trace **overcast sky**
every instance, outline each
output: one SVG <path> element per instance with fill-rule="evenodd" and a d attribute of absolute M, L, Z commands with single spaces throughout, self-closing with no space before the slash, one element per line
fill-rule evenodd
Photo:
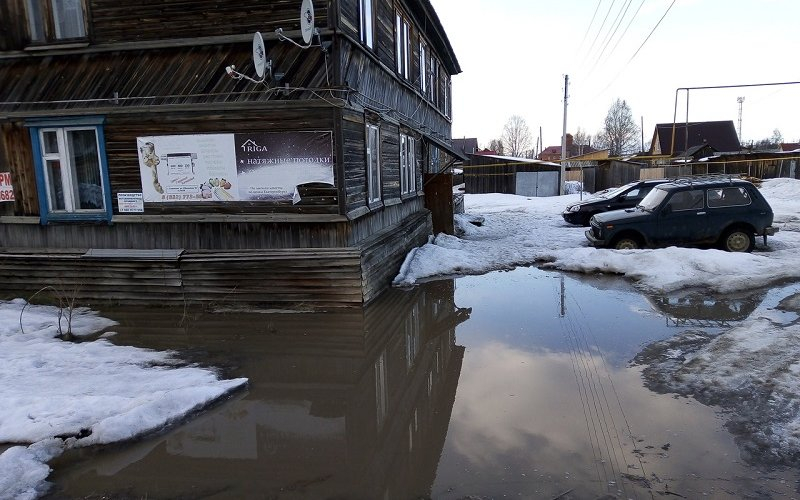
<path fill-rule="evenodd" d="M 601 128 L 609 107 L 618 97 L 627 101 L 638 124 L 644 122 L 644 143 L 650 142 L 655 124 L 673 122 L 677 88 L 800 81 L 800 27 L 800 0 L 432 0 L 464 72 L 453 78 L 453 138 L 477 137 L 481 147 L 486 147 L 491 139 L 499 138 L 509 117 L 517 113 L 527 121 L 535 141 L 541 126 L 544 146 L 560 145 L 562 133 L 564 74 L 570 77 L 567 131 L 574 134 L 578 127 L 594 136 Z M 742 142 L 770 137 L 777 127 L 786 142 L 800 140 L 800 85 L 689 91 L 689 121 L 732 120 L 738 131 L 739 97 L 745 97 L 742 106 Z M 678 93 L 677 122 L 686 120 L 686 91 Z"/>

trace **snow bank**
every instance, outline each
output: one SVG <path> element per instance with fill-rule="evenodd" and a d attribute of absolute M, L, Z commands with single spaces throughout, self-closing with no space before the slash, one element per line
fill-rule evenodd
<path fill-rule="evenodd" d="M 664 292 L 691 287 L 700 287 L 719 292 L 746 290 L 785 280 L 800 278 L 800 180 L 784 178 L 765 180 L 761 190 L 775 211 L 775 224 L 780 230 L 764 247 L 760 240 L 753 254 L 734 254 L 711 249 L 668 248 L 651 250 L 618 251 L 590 248 L 584 234 L 585 228 L 570 225 L 563 221 L 560 213 L 568 204 L 579 200 L 578 194 L 543 198 L 496 194 L 464 195 L 467 215 L 456 218 L 456 224 L 461 229 L 459 238 L 441 234 L 412 253 L 393 282 L 397 285 L 412 285 L 420 281 L 440 276 L 475 274 L 536 263 L 555 269 L 587 273 L 610 273 L 624 275 L 650 291 Z M 480 228 L 469 221 L 477 217 L 484 219 Z"/>
<path fill-rule="evenodd" d="M 775 313 L 770 317 L 753 318 L 716 336 L 703 332 L 688 331 L 649 346 L 634 360 L 646 366 L 643 372 L 648 387 L 658 392 L 671 392 L 693 397 L 705 403 L 725 407 L 729 430 L 739 436 L 739 443 L 748 461 L 800 464 L 800 400 L 796 397 L 800 390 L 800 327 L 797 323 L 797 314 Z"/>
<path fill-rule="evenodd" d="M 12 447 L 0 456 L 0 498 L 34 498 L 45 487 L 41 484 L 50 472 L 46 463 L 66 448 L 110 443 L 130 439 L 159 430 L 244 385 L 247 379 L 222 380 L 211 370 L 182 364 L 172 353 L 115 345 L 103 339 L 73 343 L 57 339 L 56 334 L 67 329 L 64 317 L 59 331 L 58 308 L 26 305 L 23 300 L 0 302 L 0 381 L 0 443 L 34 443 L 27 447 Z M 72 334 L 87 336 L 115 324 L 87 309 L 74 310 L 71 322 Z"/>

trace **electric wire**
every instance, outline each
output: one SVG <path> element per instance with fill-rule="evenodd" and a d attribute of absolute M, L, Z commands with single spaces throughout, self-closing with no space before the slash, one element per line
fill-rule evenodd
<path fill-rule="evenodd" d="M 587 79 L 591 75 L 601 62 L 601 59 L 604 63 L 609 59 L 613 53 L 613 50 L 604 61 L 603 59 L 603 55 L 613 39 L 623 21 L 628 10 L 631 4 L 632 0 L 627 0 L 620 12 L 614 22 L 613 32 L 610 33 L 610 36 L 607 36 L 603 43 L 603 46 L 587 76 Z"/>
<path fill-rule="evenodd" d="M 631 57 L 628 62 L 629 64 L 635 58 L 650 38 L 670 11 L 676 2 L 676 0 L 672 0 L 671 4 L 669 6 L 665 12 L 656 24 L 642 43 L 636 51 Z"/>
<path fill-rule="evenodd" d="M 593 25 L 600 7 L 602 0 L 598 0 L 597 4 L 595 9 L 591 20 L 585 32 L 577 50 L 576 55 L 582 49 L 588 35 L 591 30 L 592 25 Z"/>
<path fill-rule="evenodd" d="M 584 64 L 588 58 L 591 54 L 594 48 L 598 38 L 603 29 L 613 7 L 616 0 L 612 0 L 612 2 L 609 8 L 593 41 L 586 53 L 583 59 Z"/>
<path fill-rule="evenodd" d="M 571 294 L 567 292 L 564 300 L 575 306 L 581 321 L 576 322 L 571 315 L 561 316 L 566 320 L 564 324 L 572 359 L 583 358 L 575 369 L 582 374 L 582 393 L 596 400 L 589 405 L 592 414 L 589 418 L 592 425 L 604 427 L 604 443 L 597 442 L 599 447 L 605 446 L 605 451 L 609 458 L 609 463 L 618 481 L 623 494 L 630 499 L 626 489 L 626 478 L 623 474 L 622 465 L 627 463 L 625 459 L 626 453 L 614 419 L 614 411 L 610 402 L 614 399 L 624 425 L 624 429 L 630 438 L 631 446 L 636 450 L 636 443 L 630 422 L 625 412 L 622 401 L 612 376 L 608 361 L 599 346 L 598 340 L 592 329 L 582 327 L 589 324 L 579 301 Z M 641 456 L 634 453 L 642 479 L 648 484 L 646 468 Z M 602 382 L 603 378 L 607 379 L 611 389 L 608 393 Z M 649 497 L 653 499 L 653 490 L 648 487 Z M 633 493 L 636 498 L 640 496 L 634 487 Z M 612 426 L 614 430 L 614 436 L 609 432 Z M 591 390 L 586 390 L 587 380 Z M 601 369 L 605 374 L 605 378 L 601 374 Z M 610 444 L 609 439 L 616 442 Z M 596 406 L 599 401 L 600 409 Z M 587 421 L 587 428 L 591 424 Z"/>
<path fill-rule="evenodd" d="M 604 389 L 598 387 L 603 385 L 597 374 L 597 370 L 592 370 L 593 360 L 592 350 L 586 341 L 581 342 L 581 330 L 574 322 L 570 315 L 561 316 L 566 319 L 564 325 L 573 361 L 576 365 L 574 369 L 580 374 L 579 392 L 588 418 L 587 427 L 594 431 L 590 435 L 590 442 L 593 438 L 601 457 L 600 464 L 603 468 L 603 473 L 606 490 L 614 486 L 622 491 L 626 498 L 630 498 L 622 473 L 621 463 L 624 462 L 624 451 L 620 448 L 622 459 L 614 443 L 612 429 L 615 425 L 611 414 Z"/>
<path fill-rule="evenodd" d="M 608 361 L 599 346 L 598 340 L 594 332 L 590 327 L 585 329 L 579 326 L 580 330 L 588 348 L 590 339 L 600 361 L 600 365 L 605 373 L 605 377 L 608 381 L 614 398 L 626 430 L 634 450 L 636 449 L 636 444 L 633 431 L 631 426 L 612 376 Z M 580 302 L 572 295 L 572 294 L 566 293 L 568 300 L 576 307 L 580 317 L 584 318 L 584 321 L 579 322 L 579 325 L 589 324 Z M 641 456 L 634 453 L 643 479 L 647 482 L 647 472 Z M 624 458 L 625 455 L 624 448 L 618 434 L 617 434 L 619 449 Z M 599 381 L 602 378 L 593 357 L 594 369 Z M 604 399 L 607 405 L 609 400 L 605 392 L 604 385 L 601 384 Z M 652 489 L 649 489 L 650 497 L 653 498 L 653 494 Z M 610 405 L 607 411 L 612 412 Z"/>
<path fill-rule="evenodd" d="M 602 90 L 595 95 L 595 99 L 606 92 L 616 81 L 635 58 L 653 34 L 670 11 L 676 2 L 676 0 L 672 0 L 671 4 L 668 7 L 657 23 L 651 30 L 645 39 L 630 58 Z"/>
<path fill-rule="evenodd" d="M 627 12 L 630 7 L 632 0 L 627 0 L 623 6 L 612 24 L 613 25 L 613 29 L 606 37 L 603 42 L 603 46 L 599 54 L 595 59 L 595 65 L 601 60 L 606 50 L 610 44 L 617 32 L 624 19 Z"/>

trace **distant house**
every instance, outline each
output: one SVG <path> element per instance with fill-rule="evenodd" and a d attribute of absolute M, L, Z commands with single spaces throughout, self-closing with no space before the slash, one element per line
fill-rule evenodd
<path fill-rule="evenodd" d="M 470 154 L 475 154 L 478 150 L 478 143 L 477 138 L 466 138 L 456 139 L 452 139 L 453 149 L 458 153 L 465 157 Z"/>
<path fill-rule="evenodd" d="M 589 154 L 596 151 L 595 149 L 588 145 L 576 144 L 574 142 L 573 134 L 566 134 L 566 157 L 569 158 Z M 550 146 L 544 149 L 537 158 L 542 161 L 550 161 L 552 162 L 561 160 L 562 146 L 558 145 L 559 146 Z"/>
<path fill-rule="evenodd" d="M 715 151 L 726 152 L 733 152 L 741 150 L 740 145 L 733 121 L 718 121 L 656 124 L 651 144 L 650 155 L 663 155 L 671 157 L 684 156 L 691 149 L 700 146 L 707 146 Z"/>
<path fill-rule="evenodd" d="M 780 150 L 783 152 L 796 151 L 800 151 L 800 143 L 781 143 L 780 146 Z"/>

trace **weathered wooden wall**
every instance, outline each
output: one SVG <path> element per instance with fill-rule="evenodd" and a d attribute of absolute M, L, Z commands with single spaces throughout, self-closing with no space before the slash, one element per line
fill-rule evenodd
<path fill-rule="evenodd" d="M 94 248 L 113 249 L 118 248 L 141 249 L 195 249 L 199 250 L 309 248 L 339 247 L 350 246 L 350 230 L 344 218 L 338 222 L 304 222 L 300 220 L 282 222 L 256 221 L 258 217 L 252 217 L 250 223 L 232 216 L 230 221 L 193 216 L 189 219 L 180 217 L 164 217 L 154 222 L 139 222 L 134 219 L 128 223 L 102 224 L 52 224 L 44 227 L 36 223 L 0 223 L 0 248 L 20 248 L 25 247 L 54 250 L 67 248 L 84 249 Z"/>
<path fill-rule="evenodd" d="M 19 124 L 7 123 L 1 123 L 0 128 L 1 137 L 0 144 L 0 166 L 7 167 L 0 170 L 11 172 L 15 195 L 15 204 L 5 204 L 12 208 L 10 215 L 23 214 L 38 215 L 39 211 L 38 195 L 33 167 L 33 161 L 28 130 Z"/>
<path fill-rule="evenodd" d="M 4 276 L 3 297 L 28 296 L 49 284 L 81 302 L 141 302 L 166 305 L 179 302 L 206 304 L 233 303 L 258 304 L 279 308 L 321 309 L 356 306 L 372 301 L 389 286 L 409 250 L 424 243 L 430 231 L 430 217 L 424 209 L 404 218 L 397 210 L 399 220 L 353 245 L 338 245 L 329 240 L 331 224 L 317 227 L 322 238 L 315 239 L 313 234 L 302 238 L 315 248 L 296 248 L 300 224 L 286 224 L 263 228 L 251 224 L 251 234 L 240 225 L 178 224 L 173 232 L 166 231 L 163 225 L 131 225 L 141 239 L 125 239 L 126 233 L 95 225 L 95 231 L 104 233 L 110 241 L 98 241 L 99 252 L 82 246 L 91 239 L 86 236 L 92 225 L 62 225 L 46 228 L 37 225 L 0 224 L 0 240 L 5 241 L 7 230 L 15 228 L 29 229 L 31 235 L 24 248 L 6 248 L 0 254 L 0 275 Z M 383 212 L 358 224 L 385 224 L 387 215 Z M 153 248 L 186 249 L 182 251 L 152 251 Z M 261 248 L 253 241 L 260 236 L 265 243 Z M 346 230 L 349 225 L 341 223 L 340 228 Z M 73 241 L 69 233 L 79 234 Z"/>
<path fill-rule="evenodd" d="M 299 30 L 300 1 L 295 0 L 273 0 L 266 2 L 247 2 L 236 0 L 139 0 L 135 4 L 116 0 L 87 0 L 90 23 L 87 30 L 92 44 L 105 44 L 252 33 L 256 31 L 272 32 L 279 27 L 287 31 Z M 0 10 L 0 37 L 0 50 L 21 49 L 28 43 L 25 23 L 17 21 L 25 18 L 24 0 L 4 0 Z M 330 2 L 318 1 L 315 5 L 315 27 L 326 28 L 330 25 L 328 15 Z"/>
<path fill-rule="evenodd" d="M 342 71 L 342 79 L 357 92 L 350 97 L 354 103 L 391 117 L 395 121 L 419 131 L 424 128 L 427 133 L 449 138 L 451 133 L 451 122 L 446 116 L 421 95 L 413 83 L 417 79 L 418 73 L 411 73 L 412 81 L 406 81 L 395 74 L 393 58 L 391 65 L 376 63 L 374 55 L 366 52 L 360 45 L 348 42 L 343 39 L 341 43 L 338 58 Z M 412 61 L 419 58 L 412 57 Z"/>

